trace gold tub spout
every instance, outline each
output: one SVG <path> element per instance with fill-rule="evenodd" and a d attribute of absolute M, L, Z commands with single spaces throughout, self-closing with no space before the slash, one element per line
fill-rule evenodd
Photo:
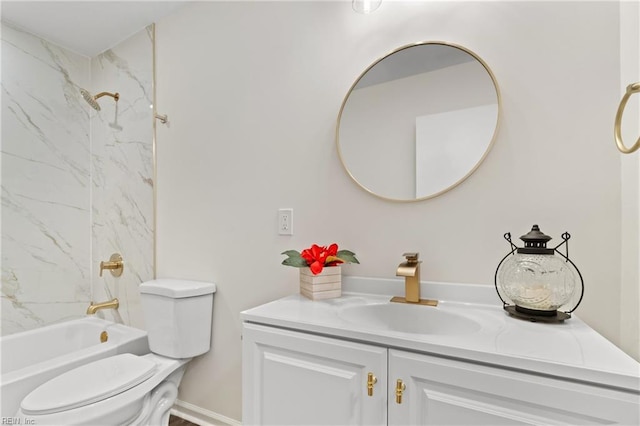
<path fill-rule="evenodd" d="M 105 309 L 118 309 L 119 307 L 119 301 L 116 297 L 112 300 L 95 304 L 92 301 L 86 312 L 87 315 L 92 315 L 96 313 L 97 311 Z"/>

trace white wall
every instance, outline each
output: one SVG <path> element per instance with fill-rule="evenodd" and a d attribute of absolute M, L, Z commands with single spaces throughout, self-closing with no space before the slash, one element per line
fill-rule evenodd
<path fill-rule="evenodd" d="M 620 330 L 621 174 L 620 157 L 612 145 L 612 120 L 620 95 L 619 35 L 619 4 L 611 2 L 385 2 L 373 15 L 354 14 L 349 2 L 217 2 L 191 4 L 157 24 L 158 109 L 170 117 L 170 126 L 158 126 L 158 275 L 214 281 L 219 286 L 214 301 L 213 350 L 190 363 L 178 398 L 204 410 L 239 420 L 241 416 L 241 311 L 297 291 L 298 270 L 281 266 L 281 251 L 334 242 L 357 253 L 362 264 L 343 267 L 347 275 L 392 277 L 404 251 L 420 251 L 425 280 L 491 284 L 496 265 L 509 248 L 502 236 L 506 231 L 522 236 L 535 222 L 558 243 L 562 231 L 571 232 L 570 254 L 585 278 L 586 295 L 576 314 L 616 344 L 623 345 Z M 334 142 L 335 123 L 342 99 L 355 78 L 374 60 L 401 45 L 420 40 L 443 40 L 463 45 L 478 54 L 493 70 L 502 91 L 504 117 L 495 145 L 474 175 L 450 192 L 426 202 L 403 204 L 385 202 L 366 193 L 355 185 L 341 167 Z M 276 212 L 279 207 L 293 207 L 295 236 L 283 237 L 276 234 Z"/>
<path fill-rule="evenodd" d="M 636 358 L 640 360 L 640 308 L 640 261 L 640 196 L 640 150 L 633 154 L 621 155 L 622 177 L 622 200 L 621 223 L 622 231 L 621 284 L 621 347 Z M 640 2 L 622 2 L 620 10 L 620 18 L 621 22 L 620 35 L 621 76 L 620 99 L 625 92 L 627 85 L 640 80 Z M 623 115 L 623 140 L 629 148 L 640 138 L 640 95 L 635 94 L 629 101 Z"/>

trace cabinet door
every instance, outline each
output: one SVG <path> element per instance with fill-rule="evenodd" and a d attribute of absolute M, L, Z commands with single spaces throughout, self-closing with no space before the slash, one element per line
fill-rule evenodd
<path fill-rule="evenodd" d="M 404 425 L 501 425 L 527 424 L 541 425 L 640 424 L 640 395 L 547 377 L 448 359 L 394 350 L 389 350 L 389 425 Z M 395 386 L 398 379 L 402 380 L 406 387 L 399 405 L 395 399 Z"/>
<path fill-rule="evenodd" d="M 245 323 L 243 327 L 243 425 L 261 424 L 284 425 L 386 425 L 387 415 L 387 404 L 386 397 L 387 349 L 378 347 L 281 329 Z M 372 396 L 368 395 L 367 384 L 370 372 L 378 380 L 372 387 Z"/>

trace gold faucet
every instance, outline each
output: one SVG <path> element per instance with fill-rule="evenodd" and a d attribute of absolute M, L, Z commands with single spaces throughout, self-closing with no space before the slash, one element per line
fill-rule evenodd
<path fill-rule="evenodd" d="M 395 275 L 405 277 L 405 300 L 409 303 L 418 303 L 420 299 L 420 265 L 421 261 L 418 261 L 419 253 L 405 253 L 402 255 L 406 257 L 406 262 L 401 263 L 398 267 Z"/>
<path fill-rule="evenodd" d="M 92 301 L 86 312 L 87 315 L 92 315 L 96 313 L 97 311 L 105 309 L 118 309 L 119 307 L 119 300 L 116 298 L 112 299 L 112 300 L 100 303 L 94 304 Z"/>
<path fill-rule="evenodd" d="M 405 253 L 403 254 L 407 260 L 399 265 L 396 271 L 396 276 L 400 276 L 405 277 L 405 297 L 392 297 L 391 302 L 410 303 L 437 306 L 438 301 L 420 298 L 420 265 L 421 261 L 418 261 L 419 253 L 415 253 Z"/>
<path fill-rule="evenodd" d="M 100 261 L 100 268 L 99 275 L 101 278 L 104 269 L 110 270 L 112 275 L 116 277 L 121 276 L 124 268 L 124 264 L 122 256 L 117 253 L 111 254 L 110 261 Z"/>

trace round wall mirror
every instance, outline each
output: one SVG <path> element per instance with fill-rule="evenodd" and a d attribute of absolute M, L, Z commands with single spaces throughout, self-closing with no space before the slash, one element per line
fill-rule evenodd
<path fill-rule="evenodd" d="M 475 171 L 490 150 L 497 132 L 500 113 L 500 93 L 495 77 L 484 61 L 468 49 L 445 42 L 422 42 L 400 47 L 372 64 L 356 80 L 345 97 L 338 116 L 336 141 L 341 162 L 352 179 L 365 190 L 376 196 L 392 201 L 417 201 L 437 196 L 461 183 Z"/>

